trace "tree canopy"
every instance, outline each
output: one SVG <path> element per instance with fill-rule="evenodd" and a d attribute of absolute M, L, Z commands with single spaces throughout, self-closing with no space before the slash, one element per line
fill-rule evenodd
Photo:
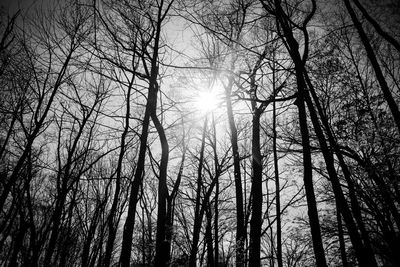
<path fill-rule="evenodd" d="M 400 19 L 399 1 L 333 0 L 206 0 L 68 0 L 64 1 L 35 1 L 0 7 L 0 265 L 5 266 L 252 266 L 363 266 L 400 266 Z"/>

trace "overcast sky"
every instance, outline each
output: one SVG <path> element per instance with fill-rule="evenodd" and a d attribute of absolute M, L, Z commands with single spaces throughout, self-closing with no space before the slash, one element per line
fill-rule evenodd
<path fill-rule="evenodd" d="M 24 11 L 28 9 L 29 7 L 30 6 L 34 4 L 34 3 L 47 2 L 46 0 L 0 0 L 0 7 L 1 5 L 3 9 L 4 7 L 4 11 L 9 13 L 10 15 L 15 13 L 19 8 L 24 10 Z"/>

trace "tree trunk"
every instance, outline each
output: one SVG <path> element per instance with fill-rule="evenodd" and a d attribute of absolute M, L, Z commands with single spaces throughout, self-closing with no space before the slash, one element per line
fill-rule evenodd
<path fill-rule="evenodd" d="M 134 178 L 131 185 L 130 196 L 128 204 L 128 211 L 126 219 L 123 230 L 123 236 L 121 252 L 120 257 L 120 265 L 123 267 L 129 267 L 130 265 L 131 250 L 132 242 L 132 238 L 135 220 L 135 216 L 138 197 L 139 188 L 142 183 L 144 169 L 146 149 L 147 147 L 147 142 L 149 123 L 149 117 L 150 109 L 152 109 L 155 101 L 154 98 L 155 98 L 153 90 L 149 90 L 149 95 L 145 113 L 142 125 L 142 131 L 140 141 L 139 155 L 136 167 Z"/>
<path fill-rule="evenodd" d="M 338 201 L 343 218 L 348 228 L 350 237 L 355 250 L 358 261 L 363 266 L 377 266 L 372 250 L 369 244 L 369 239 L 362 221 L 360 208 L 356 197 L 353 183 L 350 177 L 350 173 L 339 150 L 330 128 L 328 121 L 324 114 L 313 86 L 306 71 L 304 75 L 313 98 L 318 110 L 321 119 L 327 131 L 329 141 L 337 154 L 339 162 L 348 185 L 351 204 L 354 215 L 361 232 L 361 237 L 360 237 L 355 223 L 341 188 L 339 179 L 338 179 L 333 160 L 333 155 L 330 153 L 321 129 L 318 120 L 314 107 L 312 104 L 311 99 L 307 98 L 310 112 L 316 132 L 319 140 L 331 181 L 332 187 L 334 191 L 336 201 Z M 360 241 L 364 239 L 364 244 Z"/>
<path fill-rule="evenodd" d="M 59 236 L 59 228 L 62 222 L 62 216 L 64 209 L 64 205 L 67 199 L 68 192 L 70 192 L 71 188 L 75 182 L 79 180 L 80 174 L 76 175 L 71 175 L 73 168 L 74 157 L 78 148 L 78 144 L 85 129 L 85 126 L 91 116 L 94 109 L 97 104 L 95 102 L 88 113 L 84 114 L 82 121 L 79 125 L 79 128 L 77 133 L 73 140 L 72 144 L 69 145 L 68 150 L 68 154 L 66 162 L 63 167 L 60 163 L 57 175 L 57 197 L 55 207 L 52 218 L 52 227 L 48 245 L 44 260 L 44 266 L 50 266 L 53 264 L 52 261 L 53 254 L 56 247 L 57 240 Z M 59 138 L 58 150 L 58 154 L 61 153 L 60 149 L 60 145 L 61 140 Z M 61 125 L 59 131 L 60 129 L 59 135 L 61 135 L 62 127 Z M 57 160 L 61 161 L 61 157 Z M 70 135 L 73 135 L 72 131 Z M 70 180 L 75 179 L 72 181 Z"/>
<path fill-rule="evenodd" d="M 311 100 L 307 94 L 306 100 L 315 132 L 319 141 L 325 162 L 328 173 L 332 186 L 335 198 L 335 199 L 340 207 L 341 214 L 342 214 L 348 230 L 355 252 L 358 261 L 361 266 L 376 266 L 373 259 L 368 257 L 372 255 L 366 255 L 365 247 L 362 243 L 361 238 L 358 232 L 357 228 L 341 187 L 339 179 L 336 172 L 333 156 L 331 152 L 330 152 L 320 125 L 318 119 L 315 109 Z M 315 89 L 308 88 L 313 91 Z"/>
<path fill-rule="evenodd" d="M 182 155 L 181 162 L 176 180 L 174 186 L 170 195 L 168 198 L 167 205 L 167 216 L 166 235 L 167 245 L 166 250 L 168 255 L 170 255 L 171 251 L 174 218 L 175 201 L 181 181 L 185 162 L 186 155 L 185 134 L 183 134 L 183 138 L 182 142 L 183 150 Z"/>
<path fill-rule="evenodd" d="M 344 234 L 341 216 L 340 207 L 340 206 L 337 200 L 336 203 L 336 215 L 338 227 L 338 231 L 339 247 L 342 262 L 342 266 L 344 267 L 348 267 L 348 264 L 346 250 L 344 238 Z"/>
<path fill-rule="evenodd" d="M 205 144 L 205 140 L 207 124 L 207 116 L 204 121 L 202 135 L 200 152 L 198 169 L 197 170 L 197 181 L 196 196 L 195 209 L 194 216 L 195 214 L 194 221 L 193 232 L 192 245 L 190 254 L 189 265 L 191 267 L 196 267 L 197 256 L 198 248 L 198 244 L 200 237 L 200 233 L 203 217 L 202 210 L 205 210 L 201 206 L 201 202 L 202 182 L 203 184 L 202 177 L 202 173 L 204 157 Z"/>
<path fill-rule="evenodd" d="M 388 104 L 389 108 L 392 112 L 393 118 L 397 126 L 400 135 L 400 112 L 397 104 L 393 97 L 388 85 L 383 74 L 377 58 L 374 51 L 364 30 L 361 23 L 358 19 L 357 16 L 352 7 L 349 0 L 343 0 L 350 16 L 359 34 L 361 40 L 367 53 L 367 55 L 375 72 L 376 77 L 383 93 L 385 99 Z"/>
<path fill-rule="evenodd" d="M 282 252 L 282 237 L 281 220 L 280 197 L 280 188 L 279 171 L 277 147 L 277 133 L 276 126 L 277 128 L 276 121 L 277 117 L 276 112 L 276 101 L 273 101 L 273 124 L 272 128 L 273 134 L 273 152 L 274 166 L 275 188 L 276 192 L 275 196 L 276 200 L 276 218 L 277 224 L 276 228 L 277 242 L 276 244 L 277 248 L 277 256 L 276 254 L 277 259 L 278 267 L 283 267 Z M 275 75 L 275 68 L 271 71 L 273 71 L 273 86 L 272 84 L 274 90 L 273 95 L 276 96 Z"/>
<path fill-rule="evenodd" d="M 103 264 L 106 267 L 110 266 L 113 248 L 117 230 L 118 222 L 120 220 L 116 220 L 116 215 L 117 209 L 119 202 L 121 186 L 121 181 L 122 165 L 125 152 L 125 145 L 126 137 L 128 133 L 129 129 L 130 113 L 130 102 L 131 92 L 135 76 L 133 76 L 128 86 L 126 98 L 126 104 L 125 121 L 124 130 L 121 136 L 121 145 L 118 160 L 116 172 L 116 176 L 114 196 L 110 212 L 107 221 L 108 232 L 108 236 Z"/>
<path fill-rule="evenodd" d="M 214 161 L 214 166 L 216 173 L 215 197 L 214 210 L 214 262 L 215 266 L 219 267 L 219 217 L 219 193 L 220 191 L 219 186 L 219 182 L 220 168 L 218 162 L 217 146 L 216 129 L 214 114 L 212 114 L 213 137 L 213 139 L 214 147 L 213 145 Z"/>
<path fill-rule="evenodd" d="M 36 112 L 36 114 L 42 114 L 40 118 L 35 122 L 34 128 L 27 138 L 26 145 L 22 154 L 13 170 L 11 175 L 8 179 L 7 183 L 5 183 L 2 192 L 0 196 L 0 209 L 4 210 L 4 205 L 6 201 L 12 187 L 16 181 L 19 176 L 19 172 L 23 167 L 26 159 L 31 152 L 33 144 L 39 133 L 42 129 L 43 124 L 44 124 L 48 114 L 51 106 L 62 83 L 74 51 L 72 49 L 67 56 L 61 68 L 48 101 L 42 113 L 39 109 L 44 105 L 38 105 Z M 43 100 L 42 98 L 37 102 L 41 103 Z"/>
<path fill-rule="evenodd" d="M 89 264 L 90 248 L 92 243 L 95 236 L 95 232 L 98 225 L 98 220 L 101 215 L 101 211 L 100 210 L 104 211 L 101 206 L 103 206 L 102 202 L 100 205 L 96 206 L 96 209 L 92 218 L 90 224 L 86 238 L 84 242 L 81 257 L 81 266 L 84 267 L 88 266 Z"/>
<path fill-rule="evenodd" d="M 212 228 L 212 220 L 211 207 L 211 203 L 208 202 L 207 204 L 206 213 L 206 218 L 207 222 L 206 227 L 205 240 L 207 248 L 207 266 L 209 267 L 213 267 L 215 266 L 213 252 L 213 247 Z"/>
<path fill-rule="evenodd" d="M 262 215 L 262 205 L 263 201 L 262 192 L 262 158 L 260 148 L 260 121 L 261 111 L 256 107 L 254 101 L 253 102 L 252 139 L 252 176 L 251 199 L 251 210 L 252 216 L 250 222 L 250 235 L 249 258 L 249 262 L 250 266 L 260 266 L 261 237 Z"/>
<path fill-rule="evenodd" d="M 156 114 L 157 104 L 157 98 L 158 90 L 157 86 L 158 70 L 158 53 L 161 31 L 161 26 L 162 20 L 166 17 L 162 13 L 162 5 L 158 7 L 158 15 L 156 23 L 153 50 L 153 54 L 151 58 L 151 64 L 149 83 L 148 95 L 145 113 L 142 125 L 142 131 L 140 141 L 139 155 L 135 173 L 131 188 L 128 206 L 128 211 L 123 231 L 123 237 L 120 258 L 120 263 L 121 267 L 130 267 L 131 249 L 132 243 L 136 209 L 139 189 L 142 183 L 144 170 L 146 150 L 147 148 L 147 141 L 149 130 L 150 117 L 152 114 Z"/>
<path fill-rule="evenodd" d="M 14 244 L 12 251 L 12 253 L 11 258 L 9 262 L 9 266 L 17 266 L 18 255 L 20 251 L 23 247 L 23 243 L 26 232 L 28 228 L 28 226 L 23 217 L 23 214 L 20 214 L 20 221 L 19 228 L 18 232 L 15 237 L 15 240 L 13 240 Z"/>
<path fill-rule="evenodd" d="M 307 117 L 304 102 L 304 88 L 302 84 L 301 78 L 298 77 L 297 83 L 299 90 L 299 95 L 297 101 L 299 116 L 300 125 L 300 129 L 302 137 L 303 155 L 304 179 L 304 185 L 305 189 L 308 208 L 308 213 L 312 236 L 313 245 L 314 253 L 316 258 L 316 262 L 318 267 L 327 267 L 320 229 L 317 206 L 315 196 L 313 185 L 312 174 L 312 168 L 311 151 L 309 141 L 309 133 L 307 123 Z M 303 75 L 296 70 L 296 75 L 300 76 Z"/>
<path fill-rule="evenodd" d="M 157 225 L 156 244 L 155 266 L 160 266 L 160 267 L 169 265 L 169 253 L 168 248 L 170 247 L 168 244 L 169 240 L 167 240 L 166 235 L 168 221 L 167 218 L 167 203 L 168 199 L 167 176 L 167 170 L 169 154 L 169 149 L 168 142 L 166 137 L 164 128 L 158 118 L 156 113 L 153 113 L 151 117 L 154 124 L 157 130 L 160 139 L 161 147 L 161 160 L 159 172 L 158 199 Z"/>
<path fill-rule="evenodd" d="M 237 218 L 236 227 L 236 266 L 240 267 L 244 265 L 244 246 L 246 238 L 246 232 L 244 220 L 243 195 L 239 152 L 238 143 L 238 138 L 237 129 L 235 124 L 234 117 L 231 100 L 231 89 L 233 85 L 233 77 L 231 77 L 228 84 L 225 89 L 225 94 L 227 109 L 227 113 L 230 130 L 230 135 L 234 165 L 234 179 L 235 185 L 236 207 L 236 220 Z"/>
<path fill-rule="evenodd" d="M 307 115 L 305 105 L 305 101 L 306 87 L 303 75 L 304 69 L 304 61 L 307 55 L 306 50 L 305 49 L 303 58 L 301 58 L 299 50 L 299 45 L 295 38 L 287 20 L 287 16 L 281 6 L 280 1 L 275 0 L 275 7 L 278 25 L 276 26 L 282 28 L 283 32 L 282 38 L 286 40 L 289 53 L 295 65 L 296 80 L 298 91 L 296 102 L 298 108 L 299 122 L 303 151 L 304 184 L 306 195 L 308 210 L 308 214 L 311 230 L 314 254 L 316 259 L 316 263 L 318 267 L 326 267 L 327 265 L 323 246 L 317 207 L 314 190 L 314 186 L 312 176 L 312 164 L 311 151 L 307 121 Z M 312 13 L 307 18 L 304 24 L 312 17 Z M 307 49 L 308 43 L 306 43 L 304 48 Z"/>
<path fill-rule="evenodd" d="M 388 33 L 383 30 L 376 20 L 372 18 L 373 17 L 369 15 L 367 11 L 362 5 L 359 0 L 353 0 L 353 1 L 360 11 L 361 11 L 363 15 L 373 26 L 378 34 L 382 36 L 386 41 L 390 43 L 396 48 L 399 53 L 400 51 L 400 43 Z"/>

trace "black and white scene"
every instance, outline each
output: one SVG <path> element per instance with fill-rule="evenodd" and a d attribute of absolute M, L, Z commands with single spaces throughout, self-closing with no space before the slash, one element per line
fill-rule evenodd
<path fill-rule="evenodd" d="M 400 0 L 36 0 L 0 0 L 0 266 L 63 267 L 400 267 Z"/>

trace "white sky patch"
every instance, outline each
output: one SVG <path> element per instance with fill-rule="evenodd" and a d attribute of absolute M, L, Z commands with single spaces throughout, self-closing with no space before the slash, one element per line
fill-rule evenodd
<path fill-rule="evenodd" d="M 217 91 L 216 90 L 213 90 L 209 91 L 199 92 L 195 102 L 196 109 L 204 113 L 207 113 L 213 111 L 219 107 L 220 103 L 220 96 L 219 96 Z"/>

